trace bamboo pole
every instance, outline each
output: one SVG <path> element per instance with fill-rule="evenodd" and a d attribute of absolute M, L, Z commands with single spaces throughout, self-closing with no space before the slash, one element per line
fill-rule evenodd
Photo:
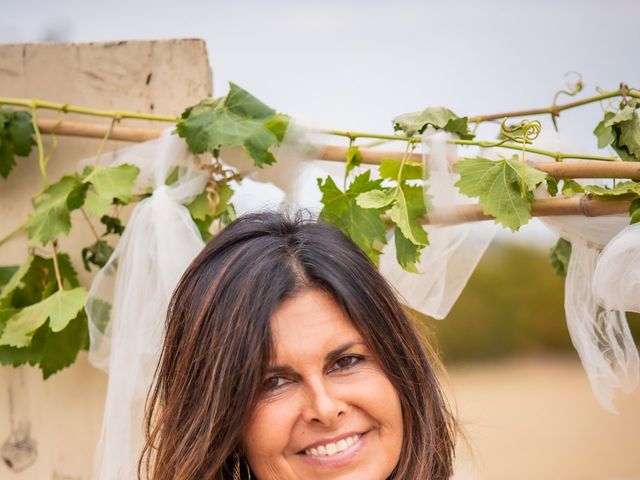
<path fill-rule="evenodd" d="M 605 199 L 584 195 L 572 197 L 560 197 L 535 200 L 531 213 L 533 217 L 546 216 L 577 215 L 592 217 L 616 214 L 627 214 L 632 199 Z M 576 178 L 613 178 L 640 179 L 640 163 L 632 162 L 612 162 L 589 160 L 568 162 L 554 162 L 538 163 L 533 166 L 557 179 Z M 103 139 L 109 130 L 109 124 L 38 119 L 38 126 L 42 133 L 68 136 Z M 471 204 L 448 208 L 439 208 L 432 210 L 423 223 L 434 225 L 449 225 L 494 219 L 484 213 L 481 206 L 476 204 Z M 132 142 L 141 142 L 155 139 L 160 136 L 162 129 L 156 128 L 115 125 L 109 135 L 109 139 Z M 401 160 L 403 152 L 361 148 L 362 160 L 364 164 L 379 165 L 384 158 L 393 158 Z M 319 159 L 345 162 L 347 147 L 332 145 L 318 145 Z M 422 153 L 411 153 L 408 160 L 418 163 L 422 163 Z"/>
<path fill-rule="evenodd" d="M 66 121 L 59 121 L 48 119 L 38 119 L 37 124 L 42 134 L 52 134 L 66 136 L 103 139 L 107 134 L 110 126 L 108 123 L 97 123 Z M 109 139 L 131 142 L 142 142 L 152 140 L 160 137 L 162 129 L 156 128 L 123 126 L 115 124 L 109 135 Z"/>
<path fill-rule="evenodd" d="M 604 199 L 587 195 L 582 195 L 573 197 L 563 197 L 536 199 L 533 204 L 531 214 L 535 217 L 572 215 L 594 217 L 617 214 L 628 214 L 629 207 L 632 199 Z M 425 219 L 424 223 L 434 225 L 449 225 L 494 219 L 490 216 L 483 213 L 482 206 L 475 204 L 452 207 L 442 207 L 433 209 Z"/>
<path fill-rule="evenodd" d="M 609 178 L 632 179 L 640 180 L 640 162 L 615 162 L 592 160 L 581 160 L 579 161 L 551 162 L 527 162 L 533 167 L 544 172 L 557 179 L 596 178 Z M 393 158 L 397 160 L 402 160 L 403 152 L 361 149 L 363 164 L 379 165 L 384 158 Z M 321 153 L 319 159 L 344 162 L 346 155 L 347 147 L 326 145 L 317 147 Z M 408 159 L 416 163 L 422 163 L 422 153 L 411 153 Z M 451 158 L 450 162 L 455 162 L 457 158 Z"/>
<path fill-rule="evenodd" d="M 557 179 L 594 178 L 616 178 L 640 180 L 640 162 L 611 162 L 591 160 L 584 161 L 531 163 L 531 165 Z M 109 124 L 66 121 L 61 122 L 48 119 L 38 119 L 38 125 L 41 133 L 90 138 L 104 138 L 109 129 Z M 132 142 L 142 142 L 158 138 L 163 130 L 156 128 L 115 125 L 109 135 L 109 139 Z M 401 159 L 403 154 L 397 151 L 369 149 L 361 148 L 363 164 L 379 165 L 383 159 L 388 158 Z M 320 152 L 319 159 L 323 160 L 344 162 L 346 155 L 347 147 L 332 145 L 320 145 L 316 148 Z M 422 153 L 411 153 L 408 160 L 418 163 L 422 163 Z"/>

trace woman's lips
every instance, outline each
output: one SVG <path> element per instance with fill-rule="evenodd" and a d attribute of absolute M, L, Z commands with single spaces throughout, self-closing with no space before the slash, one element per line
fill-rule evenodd
<path fill-rule="evenodd" d="M 361 435 L 359 434 L 352 434 L 354 435 L 345 436 L 339 440 L 332 442 L 325 442 L 305 449 L 304 454 L 312 456 L 322 456 L 331 455 L 345 450 L 357 442 Z"/>
<path fill-rule="evenodd" d="M 335 467 L 345 465 L 354 459 L 360 452 L 365 445 L 367 432 L 360 434 L 354 434 L 344 437 L 337 441 L 325 443 L 308 448 L 298 455 L 306 462 L 316 466 L 327 467 Z"/>

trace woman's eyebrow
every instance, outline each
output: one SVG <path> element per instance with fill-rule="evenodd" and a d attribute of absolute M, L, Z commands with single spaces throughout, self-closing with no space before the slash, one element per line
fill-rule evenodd
<path fill-rule="evenodd" d="M 340 355 L 346 351 L 357 345 L 365 345 L 363 341 L 354 341 L 346 343 L 339 347 L 327 353 L 325 357 L 326 360 L 330 360 Z"/>
<path fill-rule="evenodd" d="M 365 345 L 364 341 L 351 341 L 353 342 L 348 342 L 332 350 L 325 355 L 325 360 L 328 361 L 335 358 L 353 347 L 359 345 Z M 291 373 L 295 370 L 290 366 L 285 364 L 286 365 L 277 365 L 269 366 L 267 370 L 267 374 L 280 373 Z"/>

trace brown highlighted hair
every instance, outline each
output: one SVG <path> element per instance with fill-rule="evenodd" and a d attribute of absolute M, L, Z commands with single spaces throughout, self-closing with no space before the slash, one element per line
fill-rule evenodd
<path fill-rule="evenodd" d="M 399 394 L 404 426 L 404 440 L 399 461 L 391 477 L 395 480 L 443 480 L 451 477 L 455 436 L 455 423 L 440 389 L 427 351 L 393 291 L 371 262 L 346 235 L 329 225 L 308 220 L 299 214 L 292 218 L 280 213 L 267 212 L 241 216 L 213 239 L 187 269 L 173 295 L 168 312 L 164 345 L 154 384 L 148 399 L 146 420 L 147 440 L 139 465 L 139 475 L 152 480 L 231 480 L 234 456 L 239 450 L 242 434 L 260 395 L 263 377 L 273 351 L 270 322 L 273 313 L 281 303 L 306 288 L 320 288 L 332 295 L 365 340 Z"/>

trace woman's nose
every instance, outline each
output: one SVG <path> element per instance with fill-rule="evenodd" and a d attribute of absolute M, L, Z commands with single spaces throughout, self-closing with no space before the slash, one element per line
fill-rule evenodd
<path fill-rule="evenodd" d="M 323 380 L 318 379 L 308 383 L 306 390 L 306 402 L 303 414 L 304 420 L 310 423 L 320 423 L 327 426 L 331 426 L 340 419 L 346 411 L 347 405 Z"/>

